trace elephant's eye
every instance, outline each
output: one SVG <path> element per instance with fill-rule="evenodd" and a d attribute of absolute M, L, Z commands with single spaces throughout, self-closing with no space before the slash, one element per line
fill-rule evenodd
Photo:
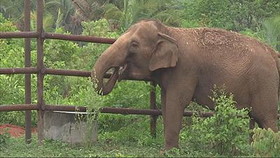
<path fill-rule="evenodd" d="M 133 42 L 132 40 L 129 46 L 129 51 L 131 55 L 134 54 L 138 54 L 136 53 L 140 50 L 138 49 L 139 47 L 139 42 L 133 40 Z"/>
<path fill-rule="evenodd" d="M 134 48 L 138 48 L 139 46 L 139 42 L 133 40 L 132 42 L 131 40 L 130 46 Z"/>

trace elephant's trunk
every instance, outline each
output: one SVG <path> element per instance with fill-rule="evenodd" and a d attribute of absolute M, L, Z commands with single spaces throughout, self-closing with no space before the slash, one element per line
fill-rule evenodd
<path fill-rule="evenodd" d="M 115 84 L 118 79 L 120 72 L 120 68 L 122 68 L 124 61 L 125 56 L 115 51 L 117 50 L 120 51 L 120 49 L 116 49 L 114 45 L 116 44 L 114 44 L 110 47 L 99 57 L 94 66 L 91 75 L 93 83 L 95 84 L 94 87 L 98 93 L 98 94 L 103 95 L 105 95 L 111 92 Z M 109 73 L 109 79 L 105 81 L 105 77 L 107 72 Z"/>

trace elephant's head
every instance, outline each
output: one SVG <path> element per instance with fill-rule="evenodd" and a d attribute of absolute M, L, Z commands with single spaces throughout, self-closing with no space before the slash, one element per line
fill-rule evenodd
<path fill-rule="evenodd" d="M 97 84 L 96 88 L 99 94 L 105 95 L 111 92 L 117 80 L 120 80 L 124 78 L 133 79 L 150 79 L 153 72 L 159 69 L 164 68 L 175 67 L 178 59 L 178 47 L 176 43 L 176 40 L 171 37 L 168 30 L 166 26 L 156 21 L 141 21 L 133 25 L 121 36 L 105 51 L 101 55 L 94 66 L 92 73 L 92 78 Z M 104 76 L 108 71 L 113 71 L 112 76 L 111 74 L 109 78 L 105 83 Z"/>

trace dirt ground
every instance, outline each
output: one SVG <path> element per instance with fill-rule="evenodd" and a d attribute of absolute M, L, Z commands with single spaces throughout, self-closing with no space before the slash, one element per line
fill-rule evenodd
<path fill-rule="evenodd" d="M 6 132 L 10 134 L 11 137 L 19 137 L 24 136 L 25 132 L 25 128 L 23 127 L 18 126 L 9 124 L 4 124 L 0 125 L 0 134 L 6 133 Z M 35 133 L 36 132 L 36 128 L 32 128 L 32 133 Z"/>

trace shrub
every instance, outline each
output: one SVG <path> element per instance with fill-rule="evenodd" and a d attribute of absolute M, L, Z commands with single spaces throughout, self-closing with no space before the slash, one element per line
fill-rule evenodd
<path fill-rule="evenodd" d="M 10 135 L 6 132 L 8 131 L 4 131 L 4 133 L 1 133 L 0 136 L 0 152 L 2 148 L 5 147 L 6 143 L 7 145 L 7 141 L 10 137 Z"/>
<path fill-rule="evenodd" d="M 264 129 L 256 128 L 252 131 L 254 132 L 252 146 L 254 154 L 254 156 L 261 157 L 279 157 L 280 155 L 280 132 L 275 133 L 270 129 Z"/>
<path fill-rule="evenodd" d="M 0 100 L 0 105 L 7 104 L 24 104 L 24 75 L 0 75 L 0 91 L 1 95 Z M 12 39 L 0 39 L 0 68 L 24 67 L 24 58 L 23 39 L 16 39 L 10 38 Z M 14 111 L 10 112 L 0 112 L 0 123 L 11 123 L 19 125 L 24 125 L 24 111 Z M 18 31 L 14 23 L 10 20 L 6 19 L 0 13 L 0 32 L 16 32 Z M 36 95 L 36 91 L 33 89 L 32 95 Z M 34 53 L 31 53 L 32 57 L 34 59 Z M 33 87 L 36 83 L 35 81 L 32 85 Z M 32 112 L 33 117 L 35 114 L 35 112 Z M 31 121 L 34 122 L 34 119 Z"/>
<path fill-rule="evenodd" d="M 163 130 L 162 121 L 160 118 L 158 121 L 157 133 L 157 137 L 155 138 L 152 137 L 149 130 L 150 126 L 150 121 L 149 117 L 145 116 L 136 116 L 130 115 L 126 116 L 122 115 L 115 115 L 113 118 L 124 121 L 120 123 L 123 125 L 123 126 L 118 129 L 114 131 L 103 131 L 100 136 L 101 139 L 111 144 L 119 144 L 117 143 L 135 145 L 157 147 L 161 147 L 163 142 Z M 126 123 L 124 126 L 125 121 Z"/>
<path fill-rule="evenodd" d="M 180 138 L 188 144 L 184 144 L 189 148 L 186 150 L 193 150 L 195 155 L 193 156 L 226 155 L 233 155 L 246 154 L 250 148 L 248 143 L 249 139 L 249 121 L 248 110 L 244 109 L 238 110 L 235 106 L 236 103 L 233 99 L 233 94 L 226 94 L 223 90 L 213 91 L 213 96 L 212 100 L 215 104 L 215 114 L 211 117 L 205 119 L 200 117 L 194 116 L 192 118 L 192 125 L 188 128 L 183 131 Z"/>

